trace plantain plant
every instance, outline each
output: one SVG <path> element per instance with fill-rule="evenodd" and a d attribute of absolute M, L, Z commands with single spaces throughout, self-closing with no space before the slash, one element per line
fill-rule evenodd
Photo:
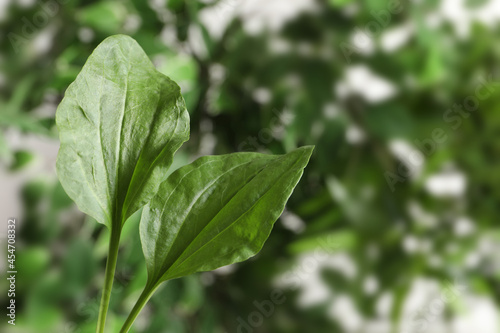
<path fill-rule="evenodd" d="M 56 119 L 61 143 L 57 160 L 57 174 L 64 189 L 81 210 L 109 228 L 110 238 L 103 290 L 96 332 L 104 332 L 106 318 L 115 271 L 122 228 L 130 216 L 142 208 L 142 213 L 139 231 L 148 274 L 146 286 L 120 331 L 127 332 L 143 307 L 162 282 L 202 271 L 207 271 L 245 260 L 259 252 L 303 172 L 313 151 L 311 146 L 299 148 L 285 155 L 268 155 L 256 153 L 236 153 L 219 156 L 205 156 L 175 171 L 165 180 L 165 175 L 172 162 L 174 154 L 189 137 L 189 117 L 178 84 L 156 70 L 143 50 L 132 38 L 121 34 L 106 39 L 96 48 L 73 83 L 68 88 L 57 110 Z"/>

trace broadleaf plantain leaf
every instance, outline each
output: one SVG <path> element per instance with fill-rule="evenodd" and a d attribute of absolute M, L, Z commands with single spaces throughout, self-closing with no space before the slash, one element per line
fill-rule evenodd
<path fill-rule="evenodd" d="M 245 260 L 259 252 L 270 233 L 274 223 L 283 211 L 285 204 L 299 180 L 314 148 L 309 146 L 300 148 L 285 155 L 267 155 L 255 153 L 237 153 L 219 156 L 207 156 L 179 169 L 161 184 L 157 194 L 143 210 L 140 227 L 140 235 L 148 271 L 148 285 L 152 288 L 161 282 L 201 271 L 209 271 L 233 263 Z"/>
<path fill-rule="evenodd" d="M 99 45 L 88 59 L 81 72 L 67 90 L 65 96 L 57 110 L 56 117 L 61 143 L 57 161 L 57 173 L 64 189 L 82 211 L 109 227 L 121 227 L 125 220 L 149 201 L 156 192 L 177 150 L 189 137 L 189 116 L 177 84 L 156 70 L 144 51 L 132 38 L 121 34 L 107 38 Z"/>

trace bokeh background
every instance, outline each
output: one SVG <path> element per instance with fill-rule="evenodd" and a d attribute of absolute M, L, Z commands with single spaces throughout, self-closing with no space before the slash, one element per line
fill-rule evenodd
<path fill-rule="evenodd" d="M 159 70 L 179 83 L 191 117 L 191 138 L 176 155 L 174 169 L 203 155 L 247 151 L 281 154 L 308 143 L 317 147 L 304 175 L 261 253 L 247 262 L 168 282 L 152 299 L 135 324 L 133 332 L 334 333 L 499 333 L 500 275 L 500 164 L 500 3 L 495 0 L 204 0 L 118 0 L 0 0 L 0 151 L 1 273 L 6 272 L 7 217 L 17 217 L 17 326 L 8 326 L 5 314 L 0 323 L 1 332 L 94 332 L 108 242 L 107 230 L 81 213 L 66 195 L 55 175 L 55 160 L 59 145 L 54 120 L 56 106 L 94 48 L 109 35 L 121 33 L 135 37 Z M 110 332 L 117 332 L 146 282 L 146 272 L 135 218 L 125 225 L 108 322 Z M 0 279 L 1 308 L 7 307 L 7 279 Z"/>

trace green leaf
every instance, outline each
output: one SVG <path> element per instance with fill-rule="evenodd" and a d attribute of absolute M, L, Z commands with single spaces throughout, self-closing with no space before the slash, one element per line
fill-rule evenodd
<path fill-rule="evenodd" d="M 77 12 L 76 18 L 82 26 L 87 26 L 101 32 L 108 34 L 116 33 L 122 29 L 128 16 L 130 15 L 124 3 L 120 2 L 102 1 L 85 7 Z"/>
<path fill-rule="evenodd" d="M 19 150 L 15 152 L 14 153 L 14 160 L 10 167 L 11 172 L 12 171 L 17 171 L 22 169 L 31 163 L 35 158 L 34 153 L 33 155 L 30 151 L 24 150 Z"/>
<path fill-rule="evenodd" d="M 179 169 L 161 184 L 157 194 L 144 209 L 140 226 L 140 234 L 148 271 L 148 285 L 154 287 L 160 282 L 184 276 L 201 271 L 209 271 L 226 265 L 245 260 L 259 252 L 270 233 L 274 223 L 283 211 L 285 204 L 299 180 L 314 148 L 309 146 L 300 148 L 286 155 L 277 156 L 254 153 L 240 153 L 218 156 L 207 156 Z"/>
<path fill-rule="evenodd" d="M 149 201 L 156 191 L 172 161 L 174 152 L 189 138 L 189 117 L 177 84 L 156 70 L 140 46 L 130 37 L 118 35 L 107 38 L 95 50 L 74 82 L 69 87 L 57 111 L 56 120 L 60 135 L 61 144 L 57 161 L 57 172 L 64 189 L 82 211 L 109 227 L 121 227 L 125 220 Z"/>

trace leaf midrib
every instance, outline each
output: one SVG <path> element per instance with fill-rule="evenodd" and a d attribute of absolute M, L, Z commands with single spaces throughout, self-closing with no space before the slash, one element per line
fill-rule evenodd
<path fill-rule="evenodd" d="M 114 219 L 118 220 L 114 223 L 120 223 L 120 228 L 123 223 L 120 209 L 119 194 L 118 196 L 120 184 L 119 177 L 120 173 L 121 157 L 122 149 L 120 149 L 122 141 L 123 131 L 123 126 L 125 117 L 125 113 L 127 108 L 128 96 L 128 89 L 129 81 L 131 66 L 131 60 L 127 61 L 128 65 L 127 74 L 125 81 L 125 85 L 123 101 L 122 103 L 123 105 L 120 124 L 120 128 L 118 132 L 118 139 L 116 145 L 117 154 L 118 154 L 115 164 L 116 173 L 115 176 L 116 181 L 115 192 L 115 214 Z M 119 49 L 125 59 L 127 59 L 124 54 L 122 49 L 117 43 L 113 47 L 118 46 L 118 51 Z M 131 46 L 129 43 L 129 47 L 128 52 L 130 52 Z M 103 62 L 104 63 L 106 57 Z"/>
<path fill-rule="evenodd" d="M 110 189 L 110 179 L 106 162 L 106 160 L 104 157 L 104 150 L 102 142 L 102 102 L 103 85 L 105 78 L 105 59 L 107 59 L 112 49 L 111 46 L 103 59 L 102 66 L 102 70 L 101 83 L 99 89 L 99 101 L 98 105 L 99 117 L 99 133 L 98 137 L 104 169 L 106 174 L 107 200 L 109 207 L 109 214 L 108 213 L 109 224 L 110 229 L 113 228 L 113 223 L 114 217 L 109 215 L 112 214 L 111 196 Z M 117 43 L 113 44 L 116 45 Z"/>

